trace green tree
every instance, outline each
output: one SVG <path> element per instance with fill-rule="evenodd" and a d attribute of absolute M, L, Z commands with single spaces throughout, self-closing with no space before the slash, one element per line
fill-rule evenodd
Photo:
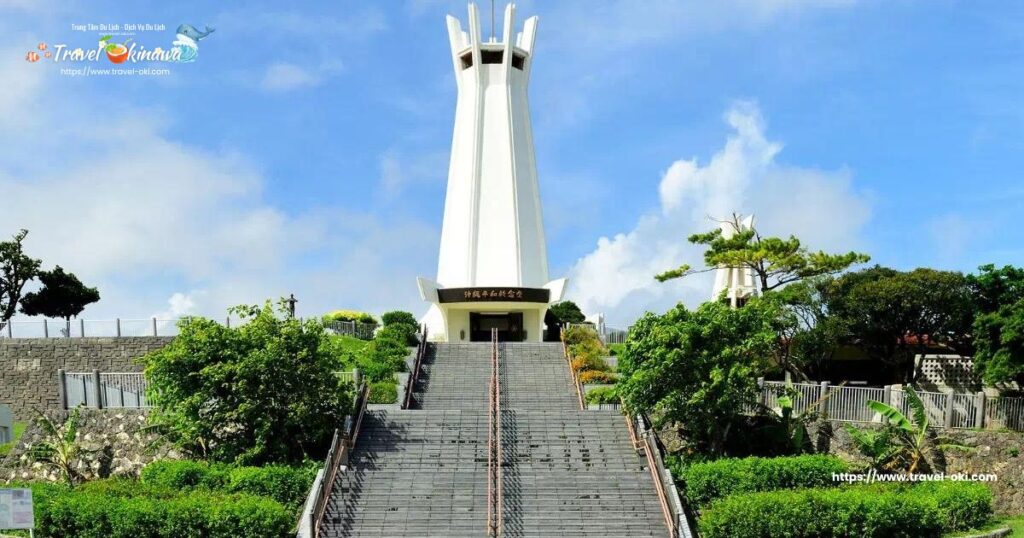
<path fill-rule="evenodd" d="M 149 399 L 158 407 L 152 418 L 157 427 L 186 451 L 211 460 L 246 464 L 291 463 L 323 456 L 335 428 L 341 427 L 352 403 L 351 387 L 339 383 L 335 374 L 341 367 L 343 359 L 332 344 L 321 322 L 313 320 L 302 322 L 288 316 L 287 306 L 281 301 L 276 310 L 268 303 L 263 306 L 238 306 L 230 311 L 249 322 L 230 329 L 208 319 L 190 318 L 179 322 L 180 335 L 169 345 L 142 358 L 150 391 Z"/>
<path fill-rule="evenodd" d="M 97 289 L 85 286 L 74 274 L 65 272 L 58 264 L 53 271 L 42 271 L 38 273 L 38 278 L 42 284 L 42 289 L 26 294 L 21 301 L 21 310 L 25 315 L 32 316 L 38 315 L 69 320 L 82 312 L 87 305 L 96 302 L 101 298 Z"/>
<path fill-rule="evenodd" d="M 17 311 L 24 287 L 29 282 L 37 276 L 41 261 L 30 257 L 24 254 L 23 241 L 29 232 L 23 229 L 13 236 L 11 241 L 0 242 L 0 329 L 14 316 Z"/>
<path fill-rule="evenodd" d="M 967 280 L 972 290 L 977 311 L 983 314 L 997 311 L 1001 308 L 1016 303 L 1024 298 L 1024 268 L 1019 268 L 1008 265 L 998 269 L 992 263 L 979 267 L 979 273 L 968 275 Z"/>
<path fill-rule="evenodd" d="M 787 239 L 776 237 L 762 237 L 755 228 L 747 229 L 741 226 L 739 216 L 734 215 L 726 224 L 734 228 L 731 237 L 726 237 L 720 228 L 705 233 L 691 235 L 688 239 L 690 243 L 708 246 L 704 256 L 705 267 L 696 270 L 687 264 L 654 276 L 660 282 L 714 270 L 721 266 L 749 268 L 754 274 L 762 294 L 793 282 L 812 277 L 840 273 L 855 264 L 864 263 L 871 259 L 868 255 L 851 251 L 845 254 L 829 254 L 821 251 L 809 252 L 796 237 L 791 236 Z"/>
<path fill-rule="evenodd" d="M 1014 303 L 1000 308 L 993 312 L 984 313 L 978 316 L 973 325 L 976 351 L 973 358 L 976 372 L 980 374 L 985 382 L 993 384 L 1003 382 L 1016 381 L 1024 384 L 1024 298 Z"/>
<path fill-rule="evenodd" d="M 836 317 L 846 330 L 846 341 L 860 347 L 876 358 L 888 362 L 901 371 L 904 382 L 912 381 L 915 354 L 924 353 L 930 346 L 943 345 L 965 354 L 971 353 L 971 325 L 973 318 L 972 294 L 966 278 L 961 273 L 922 268 L 906 272 L 877 267 L 844 275 L 827 284 L 826 301 L 829 314 Z"/>
<path fill-rule="evenodd" d="M 554 322 L 560 325 L 575 323 L 580 323 L 585 321 L 585 316 L 577 304 L 572 301 L 562 301 L 549 307 L 548 312 L 553 318 Z"/>
<path fill-rule="evenodd" d="M 730 431 L 741 421 L 742 413 L 757 401 L 759 393 L 756 378 L 767 367 L 777 335 L 778 306 L 771 302 L 755 300 L 737 311 L 717 302 L 709 302 L 692 311 L 680 305 L 661 316 L 648 313 L 632 327 L 620 364 L 619 392 L 630 409 L 649 413 L 657 425 L 678 421 L 698 449 L 715 454 L 723 454 Z"/>

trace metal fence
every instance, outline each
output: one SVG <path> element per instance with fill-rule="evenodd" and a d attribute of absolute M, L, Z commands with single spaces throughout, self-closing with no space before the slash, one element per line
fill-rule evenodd
<path fill-rule="evenodd" d="M 163 319 L 154 317 L 146 319 L 125 319 L 119 318 L 104 320 L 80 319 L 73 320 L 53 319 L 14 320 L 0 325 L 0 338 L 69 338 L 92 337 L 163 337 L 176 336 L 180 333 L 179 323 L 189 318 Z M 339 321 L 328 323 L 325 327 L 338 334 L 348 335 L 363 339 L 372 339 L 376 325 L 372 324 Z M 219 321 L 227 327 L 236 327 L 242 325 L 247 321 L 235 318 L 228 317 Z"/>
<path fill-rule="evenodd" d="M 352 336 L 360 339 L 369 340 L 373 338 L 377 324 L 362 323 L 351 321 L 335 321 L 326 324 L 326 327 L 337 334 Z"/>
<path fill-rule="evenodd" d="M 762 381 L 761 405 L 781 415 L 780 395 L 790 394 L 794 417 L 810 411 L 819 412 L 831 420 L 850 422 L 882 422 L 882 416 L 868 407 L 868 401 L 873 400 L 889 404 L 908 416 L 913 413 L 910 400 L 900 387 L 865 387 L 831 386 L 827 383 L 795 383 L 788 385 L 782 382 Z M 924 405 L 929 423 L 935 426 L 955 428 L 979 428 L 996 429 L 1005 428 L 1024 431 L 1024 397 L 989 397 L 982 393 L 955 393 L 915 391 Z"/>
<path fill-rule="evenodd" d="M 58 387 L 62 406 L 66 409 L 81 406 L 99 408 L 144 408 L 151 407 L 146 397 L 147 383 L 142 373 L 101 373 L 97 371 L 89 372 L 68 372 L 58 370 Z"/>

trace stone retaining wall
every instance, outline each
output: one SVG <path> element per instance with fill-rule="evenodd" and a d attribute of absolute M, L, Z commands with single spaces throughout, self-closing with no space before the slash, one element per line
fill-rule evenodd
<path fill-rule="evenodd" d="M 158 434 L 147 428 L 148 409 L 95 409 L 81 408 L 77 438 L 85 454 L 74 466 L 84 479 L 106 478 L 111 476 L 132 477 L 137 478 L 142 468 L 151 462 L 160 459 L 181 459 L 181 454 L 168 444 L 163 442 Z M 34 422 L 27 429 L 6 460 L 0 463 L 0 483 L 11 480 L 42 480 L 59 481 L 60 477 L 56 472 L 32 461 L 25 453 L 28 448 L 43 438 L 42 430 Z M 54 421 L 62 421 L 67 416 L 67 412 L 49 412 Z"/>
<path fill-rule="evenodd" d="M 96 369 L 105 372 L 126 372 L 141 371 L 141 367 L 134 362 L 137 358 L 167 345 L 174 337 L 87 338 L 16 338 L 12 339 L 0 338 L 0 404 L 7 404 L 11 409 L 15 420 L 23 421 L 31 419 L 37 409 L 42 411 L 59 409 L 57 371 L 62 368 L 71 372 L 84 372 Z"/>
<path fill-rule="evenodd" d="M 1024 514 L 1024 433 L 1009 431 L 989 431 L 958 429 L 940 429 L 935 432 L 941 438 L 955 444 L 967 446 L 970 450 L 947 449 L 942 452 L 941 457 L 933 458 L 934 472 L 978 474 L 994 473 L 999 479 L 989 484 L 995 496 L 994 507 L 997 513 L 1014 514 Z M 830 422 L 810 432 L 811 438 L 817 440 L 817 449 L 849 460 L 861 462 L 866 461 L 857 450 L 845 425 L 841 423 Z M 869 427 L 881 427 L 876 424 Z"/>

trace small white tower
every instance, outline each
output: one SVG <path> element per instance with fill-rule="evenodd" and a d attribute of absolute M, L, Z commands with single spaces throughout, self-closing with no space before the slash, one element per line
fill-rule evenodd
<path fill-rule="evenodd" d="M 498 328 L 506 339 L 539 341 L 543 334 L 543 320 L 548 304 L 561 299 L 566 279 L 549 281 L 547 256 L 527 94 L 538 17 L 526 19 L 522 32 L 514 33 L 514 4 L 506 6 L 501 40 L 482 38 L 479 11 L 470 3 L 468 34 L 454 16 L 446 17 L 458 95 L 436 283 L 423 277 L 418 281 L 422 298 L 434 304 L 424 319 L 434 339 L 453 341 L 479 340 L 493 328 Z"/>
<path fill-rule="evenodd" d="M 711 299 L 715 301 L 719 300 L 725 291 L 725 299 L 733 309 L 743 305 L 749 298 L 758 295 L 757 284 L 752 270 L 748 267 L 736 267 L 720 266 L 715 271 L 715 279 Z M 754 216 L 750 215 L 745 220 L 736 215 L 733 220 L 721 222 L 720 226 L 723 237 L 730 238 L 740 231 L 753 230 Z"/>

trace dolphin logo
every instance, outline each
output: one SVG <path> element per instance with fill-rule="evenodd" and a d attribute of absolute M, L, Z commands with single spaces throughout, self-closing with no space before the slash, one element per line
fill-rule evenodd
<path fill-rule="evenodd" d="M 176 31 L 177 34 L 185 36 L 195 41 L 198 41 L 206 37 L 210 34 L 216 30 L 208 26 L 205 27 L 205 31 L 200 31 L 191 25 L 187 24 L 180 24 Z"/>

